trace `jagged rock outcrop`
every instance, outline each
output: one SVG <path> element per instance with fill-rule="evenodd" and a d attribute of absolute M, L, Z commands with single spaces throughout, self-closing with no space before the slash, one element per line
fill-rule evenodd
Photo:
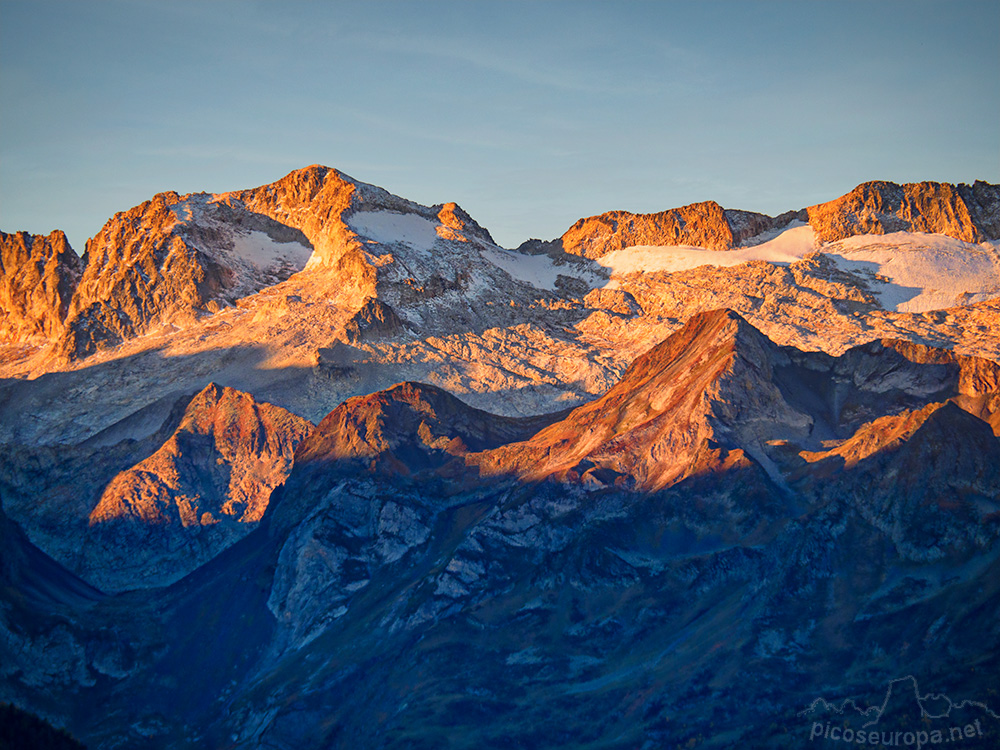
<path fill-rule="evenodd" d="M 379 187 L 358 181 L 334 169 L 317 164 L 292 172 L 277 182 L 257 188 L 226 194 L 254 210 L 302 231 L 317 250 L 311 265 L 334 270 L 339 283 L 347 285 L 368 296 L 378 296 L 376 284 L 404 260 L 385 253 L 379 246 L 387 243 L 384 228 L 396 221 L 402 223 L 394 229 L 403 245 L 422 245 L 435 238 L 464 243 L 473 238 L 493 245 L 491 236 L 454 202 L 427 207 L 394 195 Z M 411 283 L 434 277 L 432 273 L 408 277 Z M 420 241 L 407 240 L 407 231 L 417 231 Z M 434 269 L 443 277 L 448 275 L 443 267 Z"/>
<path fill-rule="evenodd" d="M 955 188 L 964 203 L 974 224 L 986 239 L 1000 239 L 1000 185 L 988 183 L 984 181 L 976 180 L 971 186 L 964 183 L 957 184 Z"/>
<path fill-rule="evenodd" d="M 161 324 L 190 322 L 200 313 L 209 312 L 284 279 L 304 266 L 312 251 L 300 232 L 248 211 L 234 202 L 225 203 L 205 194 L 185 195 L 164 193 L 112 218 L 87 245 L 84 271 L 70 305 L 65 334 L 56 346 L 66 358 L 79 358 L 144 333 Z"/>
<path fill-rule="evenodd" d="M 312 244 L 315 254 L 311 263 L 336 270 L 342 282 L 350 284 L 369 294 L 374 292 L 374 269 L 366 260 L 363 253 L 363 244 L 346 223 L 347 217 L 363 199 L 363 190 L 358 182 L 334 169 L 318 165 L 313 165 L 290 173 L 276 182 L 253 189 L 228 193 L 227 197 L 238 200 L 250 210 L 260 213 L 303 232 Z"/>
<path fill-rule="evenodd" d="M 158 585 L 178 579 L 249 532 L 264 515 L 272 490 L 283 482 L 291 470 L 294 450 L 312 429 L 311 423 L 271 404 L 256 402 L 249 394 L 211 384 L 190 400 L 173 435 L 153 454 L 111 480 L 89 517 L 90 529 L 79 573 L 106 590 Z"/>
<path fill-rule="evenodd" d="M 555 244 L 563 251 L 593 259 L 622 248 L 642 245 L 655 246 L 690 245 L 715 250 L 727 250 L 739 245 L 743 241 L 779 225 L 771 217 L 746 211 L 728 211 L 712 200 L 657 213 L 635 214 L 624 211 L 613 211 L 577 221 Z M 786 216 L 782 220 L 787 224 L 791 217 Z"/>
<path fill-rule="evenodd" d="M 83 263 L 70 246 L 64 233 L 55 231 L 47 236 L 34 235 L 24 232 L 9 234 L 0 231 L 0 340 L 22 343 L 47 340 L 56 337 L 62 332 L 72 297 L 83 271 Z"/>
<path fill-rule="evenodd" d="M 345 325 L 344 330 L 348 342 L 353 345 L 365 341 L 369 341 L 396 336 L 406 332 L 406 328 L 404 323 L 390 306 L 375 298 L 369 297 Z"/>
<path fill-rule="evenodd" d="M 440 206 L 437 217 L 441 224 L 437 231 L 438 235 L 445 239 L 460 241 L 467 241 L 470 236 L 491 244 L 496 244 L 488 231 L 480 225 L 463 209 L 454 202 L 448 202 Z"/>
<path fill-rule="evenodd" d="M 835 200 L 807 208 L 809 221 L 820 241 L 831 242 L 861 234 L 885 234 L 905 231 L 943 234 L 968 242 L 979 242 L 1000 237 L 997 218 L 1000 213 L 1000 186 L 977 181 L 973 186 L 931 182 L 899 184 L 881 181 L 862 183 L 849 193 Z"/>

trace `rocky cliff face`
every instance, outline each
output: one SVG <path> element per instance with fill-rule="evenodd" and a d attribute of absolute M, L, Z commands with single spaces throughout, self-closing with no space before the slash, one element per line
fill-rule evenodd
<path fill-rule="evenodd" d="M 9 234 L 0 232 L 0 340 L 15 342 L 33 342 L 51 339 L 62 333 L 72 297 L 83 271 L 83 263 L 69 245 L 62 231 L 55 231 L 46 237 L 20 232 Z"/>
<path fill-rule="evenodd" d="M 954 187 L 965 204 L 974 224 L 986 239 L 1000 239 L 1000 185 L 988 183 L 977 179 L 971 186 L 963 183 Z"/>
<path fill-rule="evenodd" d="M 393 306 L 402 300 L 413 302 L 451 292 L 467 292 L 473 265 L 487 269 L 473 254 L 477 244 L 494 245 L 489 233 L 453 202 L 429 207 L 398 197 L 377 186 L 363 183 L 328 167 L 316 165 L 291 173 L 274 184 L 227 195 L 254 210 L 302 231 L 316 249 L 310 268 L 330 271 L 332 282 L 363 297 L 380 297 Z M 462 244 L 463 253 L 429 252 L 433 246 L 440 250 Z"/>
<path fill-rule="evenodd" d="M 786 225 L 793 215 L 784 215 L 777 220 L 767 216 L 751 212 L 726 210 L 713 200 L 653 214 L 635 214 L 624 211 L 615 211 L 579 220 L 556 242 L 558 248 L 568 253 L 594 259 L 613 251 L 634 246 L 659 246 L 690 245 L 715 250 L 729 250 L 751 237 L 778 226 Z"/>
<path fill-rule="evenodd" d="M 69 309 L 64 336 L 57 346 L 65 357 L 78 358 L 142 334 L 159 325 L 175 322 L 182 324 L 282 280 L 303 267 L 312 250 L 302 234 L 240 207 L 213 200 L 211 196 L 165 193 L 111 219 L 87 245 L 85 269 Z"/>
<path fill-rule="evenodd" d="M 362 243 L 346 223 L 347 216 L 356 208 L 362 197 L 358 182 L 335 170 L 317 164 L 291 173 L 277 182 L 254 189 L 227 194 L 240 201 L 249 209 L 299 230 L 309 239 L 315 250 L 314 263 L 337 271 L 346 283 L 357 285 L 364 293 L 374 292 L 374 271 L 364 258 Z"/>
<path fill-rule="evenodd" d="M 106 591 L 161 585 L 177 580 L 247 534 L 264 515 L 272 490 L 283 482 L 291 470 L 294 450 L 313 427 L 309 422 L 273 405 L 257 402 L 248 394 L 211 384 L 190 401 L 174 433 L 155 453 L 111 479 L 89 516 L 90 529 L 78 572 Z"/>
<path fill-rule="evenodd" d="M 971 185 L 928 182 L 900 185 L 889 182 L 867 182 L 836 200 L 773 217 L 757 213 L 723 208 L 712 200 L 657 213 L 643 214 L 615 211 L 579 220 L 560 238 L 551 242 L 527 241 L 521 248 L 524 252 L 561 251 L 594 259 L 626 247 L 690 245 L 712 250 L 730 250 L 761 234 L 786 226 L 793 220 L 809 221 L 820 242 L 832 242 L 856 235 L 901 232 L 941 233 L 971 243 L 1000 237 L 1000 186 L 978 181 Z"/>
<path fill-rule="evenodd" d="M 861 234 L 884 234 L 907 231 L 943 234 L 968 242 L 979 242 L 1000 237 L 996 221 L 997 209 L 1000 204 L 1000 186 L 977 181 L 973 186 L 930 182 L 912 183 L 901 185 L 889 182 L 870 182 L 860 185 L 848 194 L 830 202 L 808 208 L 809 222 L 822 242 L 830 242 Z"/>

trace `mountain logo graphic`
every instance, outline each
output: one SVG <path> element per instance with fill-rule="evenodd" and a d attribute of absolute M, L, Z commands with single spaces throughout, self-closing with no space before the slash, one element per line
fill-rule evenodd
<path fill-rule="evenodd" d="M 921 696 L 917 679 L 912 674 L 889 681 L 884 700 L 879 704 L 863 708 L 852 699 L 847 699 L 840 703 L 832 703 L 822 698 L 818 698 L 797 715 L 804 717 L 810 717 L 820 711 L 831 711 L 839 715 L 847 714 L 851 710 L 867 719 L 861 728 L 868 728 L 877 724 L 892 706 L 901 706 L 911 702 L 916 702 L 920 709 L 921 718 L 932 719 L 945 719 L 952 718 L 952 711 L 970 708 L 977 709 L 993 719 L 1000 720 L 1000 715 L 983 702 L 971 700 L 954 701 L 945 694 L 927 693 Z"/>
<path fill-rule="evenodd" d="M 995 741 L 994 730 L 989 719 L 1000 720 L 1000 716 L 984 702 L 968 699 L 957 701 L 942 693 L 921 694 L 917 680 L 912 674 L 889 681 L 882 702 L 864 708 L 851 698 L 835 704 L 820 697 L 797 715 L 812 721 L 808 739 L 855 744 L 897 747 L 914 746 L 919 749 L 931 745 L 970 741 L 980 748 L 983 742 Z M 904 721 L 906 726 L 893 725 Z"/>

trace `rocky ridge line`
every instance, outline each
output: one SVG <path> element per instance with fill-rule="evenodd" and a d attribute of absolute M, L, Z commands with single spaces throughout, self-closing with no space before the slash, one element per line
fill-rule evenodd
<path fill-rule="evenodd" d="M 881 181 L 865 182 L 841 198 L 807 208 L 809 222 L 821 242 L 831 242 L 862 234 L 885 234 L 902 231 L 941 234 L 972 243 L 1000 238 L 1000 186 L 977 181 L 973 185 L 930 182 L 899 184 Z"/>
<path fill-rule="evenodd" d="M 72 297 L 84 269 L 84 264 L 70 246 L 64 233 L 57 230 L 47 236 L 35 235 L 24 232 L 9 234 L 0 232 L 0 341 L 7 340 L 22 342 L 44 341 L 57 337 L 62 333 Z"/>
<path fill-rule="evenodd" d="M 753 237 L 785 226 L 793 220 L 808 221 L 821 242 L 830 242 L 861 234 L 883 234 L 902 231 L 944 234 L 970 243 L 1000 238 L 1000 186 L 978 181 L 972 185 L 929 182 L 899 184 L 882 181 L 862 183 L 849 193 L 829 202 L 772 217 L 758 213 L 723 208 L 712 200 L 656 213 L 638 214 L 625 211 L 613 211 L 579 220 L 559 238 L 549 242 L 530 240 L 518 248 L 525 252 L 565 252 L 593 259 L 627 247 L 690 245 L 718 251 L 732 250 Z"/>
<path fill-rule="evenodd" d="M 519 248 L 523 252 L 559 251 L 594 259 L 614 251 L 635 246 L 662 246 L 689 245 L 720 251 L 732 249 L 748 239 L 767 231 L 784 226 L 799 216 L 800 212 L 791 212 L 774 218 L 754 212 L 725 209 L 713 200 L 650 214 L 638 214 L 618 210 L 579 220 L 558 239 L 548 243 L 530 239 Z"/>
<path fill-rule="evenodd" d="M 175 581 L 250 532 L 264 515 L 273 489 L 285 480 L 292 468 L 294 450 L 312 429 L 313 424 L 272 404 L 257 402 L 248 394 L 212 383 L 191 399 L 172 435 L 155 453 L 111 479 L 89 517 L 88 538 L 78 572 L 108 592 Z"/>

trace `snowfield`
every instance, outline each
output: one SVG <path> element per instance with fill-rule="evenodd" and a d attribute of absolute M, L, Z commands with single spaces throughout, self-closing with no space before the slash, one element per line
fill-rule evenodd
<path fill-rule="evenodd" d="M 973 244 L 942 235 L 900 232 L 884 235 L 865 235 L 853 237 L 824 246 L 822 250 L 844 271 L 865 276 L 870 288 L 887 311 L 916 313 L 972 304 L 1000 296 L 1000 241 Z"/>
<path fill-rule="evenodd" d="M 818 251 L 831 258 L 839 269 L 856 277 L 875 294 L 881 305 L 887 311 L 916 313 L 969 305 L 1000 296 L 1000 241 L 969 243 L 942 235 L 902 232 L 883 235 L 863 235 L 824 245 L 819 244 L 811 227 L 803 222 L 794 222 L 787 227 L 752 238 L 745 246 L 729 251 L 715 251 L 693 246 L 635 246 L 612 252 L 596 259 L 594 271 L 587 271 L 585 260 L 578 264 L 557 264 L 547 255 L 532 256 L 501 249 L 481 249 L 483 256 L 513 277 L 541 289 L 554 290 L 557 276 L 564 275 L 582 279 L 592 287 L 617 288 L 620 278 L 634 273 L 679 272 L 704 266 L 731 267 L 751 261 L 762 261 L 778 265 L 790 265 Z"/>
<path fill-rule="evenodd" d="M 617 275 L 626 275 L 637 272 L 653 272 L 660 271 L 675 272 L 688 270 L 702 266 L 729 267 L 756 260 L 782 265 L 787 265 L 801 259 L 815 250 L 815 237 L 812 228 L 802 222 L 794 222 L 779 232 L 761 236 L 758 243 L 727 251 L 715 251 L 693 246 L 635 246 L 612 252 L 597 259 L 598 263 Z"/>
<path fill-rule="evenodd" d="M 265 231 L 246 227 L 236 227 L 217 218 L 213 204 L 218 196 L 208 194 L 194 194 L 170 207 L 178 225 L 195 224 L 214 230 L 220 238 L 227 237 L 230 242 L 223 240 L 204 246 L 194 237 L 187 237 L 186 241 L 231 270 L 235 275 L 227 295 L 232 299 L 244 294 L 249 294 L 276 283 L 305 268 L 313 255 L 313 248 L 298 241 L 278 241 Z"/>
<path fill-rule="evenodd" d="M 214 249 L 209 253 L 234 272 L 233 284 L 228 294 L 232 297 L 253 292 L 271 285 L 305 268 L 312 255 L 312 249 L 297 242 L 277 242 L 266 233 L 256 230 L 238 230 L 231 233 L 232 249 L 221 247 Z"/>
<path fill-rule="evenodd" d="M 529 284 L 539 289 L 555 290 L 557 277 L 561 275 L 581 279 L 592 287 L 599 287 L 607 282 L 606 275 L 586 269 L 586 262 L 581 259 L 581 263 L 556 263 L 548 255 L 531 255 L 498 248 L 480 248 L 481 255 L 515 279 Z"/>
<path fill-rule="evenodd" d="M 263 271 L 277 267 L 286 266 L 294 267 L 296 271 L 303 270 L 312 253 L 312 249 L 297 242 L 277 242 L 264 232 L 252 230 L 247 235 L 235 234 L 233 238 L 235 256 Z"/>
<path fill-rule="evenodd" d="M 438 238 L 437 223 L 416 214 L 405 214 L 384 210 L 358 212 L 353 214 L 347 218 L 348 227 L 362 237 L 383 244 L 403 243 L 414 249 L 428 253 Z"/>

